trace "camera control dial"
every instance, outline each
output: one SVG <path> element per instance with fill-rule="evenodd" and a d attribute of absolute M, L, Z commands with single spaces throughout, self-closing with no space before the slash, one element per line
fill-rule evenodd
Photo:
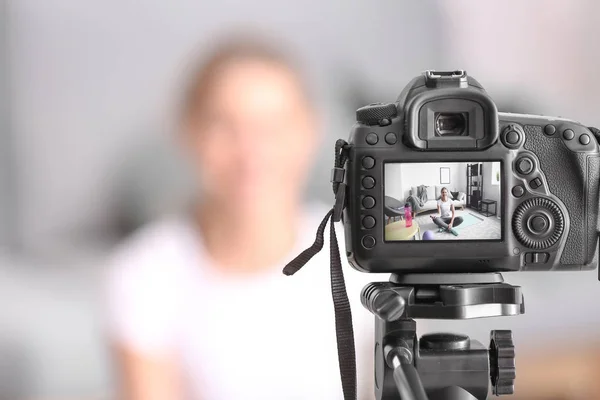
<path fill-rule="evenodd" d="M 392 103 L 385 104 L 383 103 L 372 103 L 372 104 L 359 108 L 356 112 L 356 117 L 357 121 L 363 123 L 367 125 L 389 125 L 389 123 L 380 124 L 385 120 L 389 120 L 388 121 L 392 118 L 397 116 L 397 112 L 396 105 Z"/>
<path fill-rule="evenodd" d="M 526 247 L 534 249 L 546 249 L 557 243 L 563 232 L 565 223 L 563 214 L 558 205 L 554 202 L 546 198 L 537 197 L 529 199 L 519 205 L 514 213 L 512 222 L 513 230 L 518 241 Z"/>

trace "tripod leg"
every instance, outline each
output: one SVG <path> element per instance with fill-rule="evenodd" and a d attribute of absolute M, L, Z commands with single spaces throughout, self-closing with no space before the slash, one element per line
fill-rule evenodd
<path fill-rule="evenodd" d="M 474 396 L 467 391 L 460 387 L 454 386 L 452 387 L 445 388 L 434 393 L 430 395 L 430 400 L 479 400 Z"/>
<path fill-rule="evenodd" d="M 394 370 L 393 376 L 400 395 L 401 400 L 428 400 L 427 396 L 417 371 L 415 367 L 411 364 L 402 364 L 399 357 L 395 356 L 392 361 Z"/>

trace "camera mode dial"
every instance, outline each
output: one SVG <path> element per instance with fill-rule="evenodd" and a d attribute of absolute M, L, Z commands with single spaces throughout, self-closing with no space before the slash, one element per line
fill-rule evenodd
<path fill-rule="evenodd" d="M 356 117 L 357 121 L 363 123 L 367 125 L 387 125 L 390 123 L 380 123 L 397 116 L 397 109 L 395 104 L 391 103 L 386 104 L 382 103 L 372 103 L 372 104 L 359 108 L 356 112 Z"/>

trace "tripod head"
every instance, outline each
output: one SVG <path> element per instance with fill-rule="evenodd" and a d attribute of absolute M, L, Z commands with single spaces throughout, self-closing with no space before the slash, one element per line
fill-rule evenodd
<path fill-rule="evenodd" d="M 490 377 L 494 395 L 513 394 L 515 372 L 514 361 L 514 348 L 511 331 L 492 331 L 489 348 L 465 335 L 446 333 L 428 334 L 419 339 L 416 334 L 416 323 L 412 318 L 439 319 L 465 319 L 498 316 L 510 316 L 524 313 L 524 303 L 520 287 L 505 284 L 500 273 L 478 274 L 428 274 L 392 275 L 389 282 L 377 282 L 368 284 L 361 293 L 362 304 L 376 316 L 375 373 L 376 400 L 396 400 L 399 393 L 402 400 L 448 399 L 457 400 L 482 400 L 487 398 Z"/>

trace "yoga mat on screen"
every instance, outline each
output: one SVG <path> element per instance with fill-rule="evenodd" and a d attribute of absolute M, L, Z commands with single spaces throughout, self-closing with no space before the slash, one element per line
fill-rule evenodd
<path fill-rule="evenodd" d="M 479 216 L 477 216 L 469 212 L 470 213 L 464 213 L 461 215 L 463 218 L 463 222 L 458 226 L 454 227 L 457 231 L 461 231 L 460 230 L 473 225 L 480 223 L 484 221 L 485 217 Z"/>

